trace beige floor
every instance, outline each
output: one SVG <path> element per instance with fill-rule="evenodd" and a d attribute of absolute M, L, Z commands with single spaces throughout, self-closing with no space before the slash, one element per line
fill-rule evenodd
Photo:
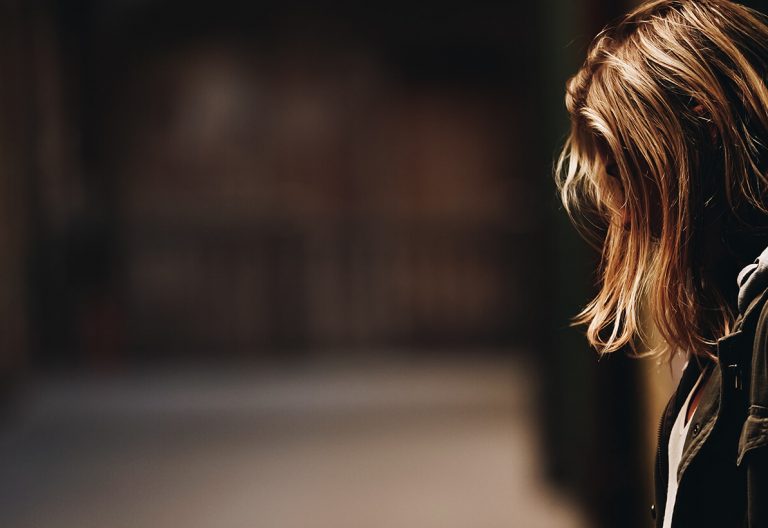
<path fill-rule="evenodd" d="M 19 528 L 147 528 L 151 527 L 196 528 L 572 528 L 585 527 L 573 505 L 556 495 L 541 481 L 530 407 L 530 377 L 523 364 L 487 362 L 444 365 L 363 365 L 321 369 L 296 367 L 283 371 L 189 369 L 183 372 L 146 372 L 98 381 L 90 379 L 48 380 L 30 387 L 17 420 L 0 433 L 0 526 Z"/>

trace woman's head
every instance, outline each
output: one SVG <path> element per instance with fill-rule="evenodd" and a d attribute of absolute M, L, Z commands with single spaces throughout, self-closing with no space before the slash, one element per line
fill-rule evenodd
<path fill-rule="evenodd" d="M 585 63 L 568 82 L 565 101 L 571 120 L 571 130 L 554 169 L 563 204 L 580 231 L 602 251 L 599 293 L 574 319 L 574 324 L 586 324 L 589 343 L 605 353 L 646 340 L 640 320 L 645 313 L 666 346 L 653 352 L 684 350 L 700 355 L 711 354 L 715 339 L 729 332 L 734 320 L 735 267 L 753 259 L 768 240 L 757 235 L 768 225 L 766 210 L 768 178 L 768 17 L 727 0 L 655 0 L 645 3 L 601 31 L 591 43 Z"/>

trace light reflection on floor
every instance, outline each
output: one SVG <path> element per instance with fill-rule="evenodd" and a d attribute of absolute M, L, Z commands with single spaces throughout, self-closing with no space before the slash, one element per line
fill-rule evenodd
<path fill-rule="evenodd" d="M 196 528 L 576 528 L 585 526 L 572 504 L 554 494 L 540 479 L 529 398 L 531 378 L 522 363 L 491 362 L 432 365 L 364 365 L 320 369 L 308 367 L 279 371 L 193 369 L 136 373 L 106 380 L 82 379 L 47 380 L 30 388 L 19 416 L 0 433 L 0 525 L 18 528 L 147 528 L 151 527 Z"/>

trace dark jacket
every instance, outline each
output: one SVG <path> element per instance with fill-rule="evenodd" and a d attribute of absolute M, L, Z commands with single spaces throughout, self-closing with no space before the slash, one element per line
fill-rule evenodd
<path fill-rule="evenodd" d="M 669 400 L 661 418 L 654 473 L 655 503 L 651 508 L 656 527 L 662 527 L 666 499 L 668 466 L 667 449 L 671 428 L 687 396 L 703 369 L 707 369 L 709 378 L 689 426 L 677 475 L 678 488 L 672 522 L 673 528 L 716 527 L 721 528 L 768 527 L 768 301 L 768 247 L 757 259 L 739 274 L 739 315 L 733 332 L 717 341 L 717 362 L 702 363 L 690 358 L 676 390 Z"/>

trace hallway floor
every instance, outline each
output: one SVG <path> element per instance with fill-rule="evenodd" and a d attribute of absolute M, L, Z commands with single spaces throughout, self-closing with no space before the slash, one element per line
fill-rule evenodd
<path fill-rule="evenodd" d="M 555 494 L 541 479 L 530 400 L 530 374 L 522 363 L 488 361 L 434 365 L 380 364 L 320 368 L 302 367 L 266 372 L 251 368 L 232 370 L 199 368 L 169 371 L 158 369 L 115 377 L 41 380 L 28 388 L 17 415 L 0 430 L 0 526 L 15 528 L 556 528 L 583 528 L 585 524 L 573 504 Z"/>

